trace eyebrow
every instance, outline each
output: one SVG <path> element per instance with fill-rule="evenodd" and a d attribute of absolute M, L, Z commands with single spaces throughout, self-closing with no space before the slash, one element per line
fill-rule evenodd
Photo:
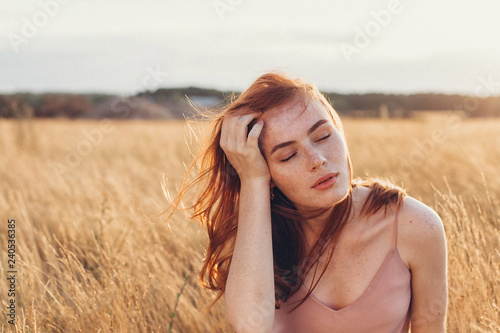
<path fill-rule="evenodd" d="M 325 123 L 327 123 L 327 121 L 326 119 L 322 119 L 318 121 L 313 125 L 311 127 L 307 132 L 308 135 L 312 134 L 316 129 Z M 273 147 L 270 154 L 272 154 L 276 151 L 280 149 L 295 143 L 297 141 L 288 141 L 279 144 Z"/>

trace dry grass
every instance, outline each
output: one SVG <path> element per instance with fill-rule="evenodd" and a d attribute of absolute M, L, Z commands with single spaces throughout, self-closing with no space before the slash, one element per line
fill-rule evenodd
<path fill-rule="evenodd" d="M 103 122 L 72 122 L 59 120 L 24 122 L 0 120 L 0 197 L 2 258 L 0 288 L 2 308 L 7 305 L 6 257 L 7 219 L 16 219 L 17 269 L 17 326 L 13 327 L 4 320 L 0 323 L 0 332 L 167 332 L 177 297 L 184 283 L 185 273 L 190 277 L 179 299 L 173 324 L 173 332 L 230 332 L 221 302 L 205 317 L 200 311 L 212 300 L 211 295 L 200 288 L 197 277 L 201 265 L 206 238 L 203 229 L 194 223 L 188 223 L 182 214 L 176 214 L 167 226 L 154 216 L 167 206 L 160 185 L 163 173 L 169 178 L 169 188 L 174 191 L 190 158 L 184 139 L 186 130 L 181 122 L 114 122 L 105 127 Z M 496 134 L 500 121 L 451 121 L 445 119 L 438 123 L 402 121 L 346 120 L 346 128 L 356 175 L 364 175 L 388 177 L 408 188 L 410 194 L 436 209 L 443 219 L 447 233 L 449 253 L 449 302 L 448 327 L 450 332 L 500 332 L 500 221 L 500 173 L 497 167 L 500 160 L 500 142 Z M 85 132 L 94 134 L 86 139 Z"/>

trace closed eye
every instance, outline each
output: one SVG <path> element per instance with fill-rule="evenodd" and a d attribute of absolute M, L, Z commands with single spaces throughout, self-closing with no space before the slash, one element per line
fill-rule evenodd
<path fill-rule="evenodd" d="M 325 137 L 321 138 L 316 141 L 317 142 L 324 140 L 330 137 L 332 135 L 330 134 L 326 135 Z"/>
<path fill-rule="evenodd" d="M 296 153 L 293 154 L 289 157 L 285 159 L 281 160 L 281 162 L 285 162 L 289 161 L 292 157 L 296 155 Z"/>

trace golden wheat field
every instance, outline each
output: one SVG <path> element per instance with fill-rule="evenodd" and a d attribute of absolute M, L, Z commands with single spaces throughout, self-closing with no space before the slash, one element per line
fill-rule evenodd
<path fill-rule="evenodd" d="M 174 193 L 191 155 L 185 122 L 122 121 L 0 120 L 0 225 L 1 263 L 0 295 L 2 310 L 1 332 L 231 332 L 231 328 L 225 320 L 222 300 L 207 315 L 201 312 L 214 296 L 200 287 L 198 277 L 206 242 L 205 230 L 179 212 L 166 224 L 158 215 L 169 205 L 160 186 L 164 175 L 168 180 L 167 188 Z M 500 120 L 464 120 L 448 116 L 431 121 L 419 120 L 344 120 L 356 177 L 375 176 L 388 178 L 405 187 L 410 195 L 425 202 L 440 214 L 447 234 L 449 273 L 449 298 L 447 324 L 448 332 L 500 332 L 500 139 Z M 8 323 L 11 281 L 7 280 L 9 268 L 7 247 L 9 230 L 15 230 L 15 326 Z"/>

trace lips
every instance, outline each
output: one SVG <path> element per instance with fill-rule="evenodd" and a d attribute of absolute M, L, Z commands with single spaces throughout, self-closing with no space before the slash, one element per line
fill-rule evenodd
<path fill-rule="evenodd" d="M 317 179 L 317 180 L 312 187 L 312 188 L 319 189 L 324 189 L 328 188 L 333 185 L 336 181 L 338 174 L 339 173 L 329 173 L 325 175 Z"/>

